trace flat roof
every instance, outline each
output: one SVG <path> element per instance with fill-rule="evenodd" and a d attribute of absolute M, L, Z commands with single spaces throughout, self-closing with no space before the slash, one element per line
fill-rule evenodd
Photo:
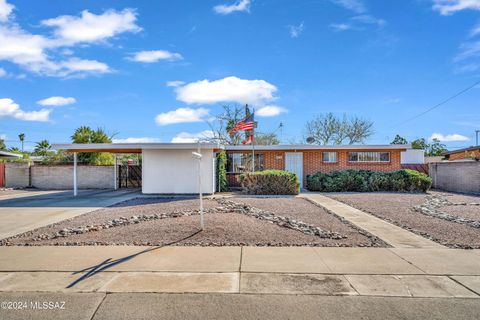
<path fill-rule="evenodd" d="M 405 144 L 371 145 L 321 145 L 299 144 L 297 145 L 255 145 L 254 148 L 259 151 L 266 150 L 264 151 L 271 150 L 402 150 L 411 149 L 411 144 Z M 230 151 L 228 150 L 235 151 L 252 150 L 252 145 L 226 145 L 224 150 Z"/>
<path fill-rule="evenodd" d="M 15 158 L 22 158 L 23 156 L 23 155 L 15 153 L 8 152 L 6 151 L 0 150 L 0 157 Z"/>
<path fill-rule="evenodd" d="M 122 153 L 140 153 L 146 149 L 173 150 L 187 150 L 196 149 L 199 147 L 202 149 L 220 149 L 224 147 L 216 143 L 144 143 L 94 143 L 88 144 L 64 143 L 52 144 L 53 149 L 64 150 L 70 152 L 99 152 Z"/>
<path fill-rule="evenodd" d="M 473 146 L 465 148 L 449 151 L 442 153 L 442 155 L 448 155 L 461 152 L 469 151 L 473 151 L 479 149 L 480 149 L 480 146 Z"/>

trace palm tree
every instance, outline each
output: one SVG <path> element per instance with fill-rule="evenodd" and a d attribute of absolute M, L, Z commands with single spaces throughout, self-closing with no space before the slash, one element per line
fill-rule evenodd
<path fill-rule="evenodd" d="M 34 150 L 34 154 L 40 156 L 47 156 L 49 153 L 52 147 L 49 142 L 48 140 L 42 140 L 39 142 L 37 142 Z"/>
<path fill-rule="evenodd" d="M 93 132 L 93 131 L 90 127 L 86 126 L 81 126 L 75 130 L 73 135 L 71 137 L 73 143 L 91 143 L 91 139 Z"/>
<path fill-rule="evenodd" d="M 21 153 L 21 150 L 19 148 L 15 147 L 12 147 L 8 149 L 9 152 L 16 153 Z"/>
<path fill-rule="evenodd" d="M 23 153 L 24 149 L 24 145 L 25 135 L 24 133 L 20 133 L 18 136 L 18 137 L 21 142 L 21 146 L 22 146 L 21 150 Z"/>
<path fill-rule="evenodd" d="M 104 129 L 100 128 L 93 130 L 87 126 L 81 126 L 74 131 L 74 133 L 71 137 L 73 143 L 112 143 L 112 137 L 107 134 Z M 79 153 L 78 156 L 79 161 L 83 163 L 99 165 L 98 164 L 113 164 L 113 155 L 106 153 Z"/>

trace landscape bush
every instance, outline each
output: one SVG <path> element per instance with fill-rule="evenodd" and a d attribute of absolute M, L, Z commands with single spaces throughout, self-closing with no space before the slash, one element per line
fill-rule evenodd
<path fill-rule="evenodd" d="M 357 192 L 385 191 L 408 192 L 426 192 L 431 186 L 432 182 L 431 178 L 424 174 L 414 170 L 405 169 L 393 172 L 380 172 L 365 170 L 354 170 L 336 171 L 328 173 L 318 172 L 312 175 L 307 175 L 307 188 L 311 191 L 334 192 L 344 192 L 348 191 Z"/>
<path fill-rule="evenodd" d="M 295 195 L 299 193 L 300 187 L 299 180 L 296 174 L 290 172 L 279 170 L 266 170 L 262 171 L 245 173 L 240 175 L 239 180 L 245 193 L 259 195 Z"/>

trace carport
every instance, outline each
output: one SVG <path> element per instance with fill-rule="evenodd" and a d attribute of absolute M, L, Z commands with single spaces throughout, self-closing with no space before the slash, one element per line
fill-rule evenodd
<path fill-rule="evenodd" d="M 193 194 L 198 192 L 197 180 L 198 174 L 198 170 L 191 152 L 197 152 L 203 154 L 200 163 L 200 173 L 203 181 L 202 188 L 202 192 L 210 194 L 215 192 L 215 176 L 214 153 L 221 148 L 219 144 L 213 143 L 104 143 L 100 144 L 54 144 L 53 148 L 57 150 L 63 150 L 73 153 L 73 192 L 75 196 L 78 194 L 77 185 L 78 177 L 77 162 L 77 154 L 81 153 L 106 152 L 114 154 L 137 153 L 142 155 L 142 193 L 147 194 Z M 114 189 L 117 189 L 117 166 L 115 162 L 114 177 Z"/>

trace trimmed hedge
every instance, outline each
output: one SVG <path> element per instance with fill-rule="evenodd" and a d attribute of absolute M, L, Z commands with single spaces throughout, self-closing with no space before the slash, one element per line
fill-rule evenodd
<path fill-rule="evenodd" d="M 405 169 L 393 172 L 378 172 L 366 170 L 352 170 L 338 171 L 327 173 L 318 172 L 312 175 L 307 175 L 307 187 L 310 191 L 339 192 L 353 191 L 358 192 L 386 191 L 409 192 L 425 192 L 431 187 L 432 183 L 431 178 L 424 174 L 414 170 Z"/>
<path fill-rule="evenodd" d="M 248 194 L 265 195 L 295 195 L 299 193 L 300 187 L 299 181 L 297 175 L 290 172 L 279 170 L 267 170 L 240 174 L 239 181 L 244 189 L 244 192 Z"/>

